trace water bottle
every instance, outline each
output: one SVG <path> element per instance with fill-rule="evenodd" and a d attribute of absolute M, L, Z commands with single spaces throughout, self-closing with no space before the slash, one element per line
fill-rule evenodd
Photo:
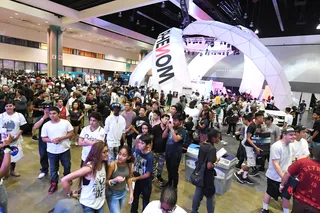
<path fill-rule="evenodd" d="M 1 141 L 7 140 L 8 137 L 7 130 L 6 128 L 1 128 Z"/>

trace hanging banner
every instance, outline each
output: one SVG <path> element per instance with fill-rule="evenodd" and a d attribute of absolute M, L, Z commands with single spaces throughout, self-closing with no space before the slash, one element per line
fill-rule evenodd
<path fill-rule="evenodd" d="M 154 85 L 159 91 L 162 90 L 167 93 L 170 91 L 176 91 L 181 94 L 183 87 L 189 87 L 191 83 L 184 51 L 184 42 L 182 36 L 182 30 L 176 28 L 172 28 L 164 32 L 159 35 L 154 46 L 153 53 L 153 66 L 152 73 L 155 78 L 154 80 L 157 82 L 158 86 Z"/>

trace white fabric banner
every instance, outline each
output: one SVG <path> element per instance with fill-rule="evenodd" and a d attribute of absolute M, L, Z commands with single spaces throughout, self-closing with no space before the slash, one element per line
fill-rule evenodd
<path fill-rule="evenodd" d="M 251 95 L 255 98 L 259 98 L 264 81 L 265 77 L 264 76 L 259 69 L 253 62 L 250 58 L 245 55 L 244 56 L 244 70 L 242 79 L 241 84 L 239 90 L 241 92 L 246 92 L 250 91 Z"/>
<path fill-rule="evenodd" d="M 160 34 L 159 35 L 154 46 L 153 53 L 153 66 L 152 73 L 155 81 L 153 86 L 159 90 L 163 90 L 167 94 L 170 90 L 176 92 L 180 95 L 183 87 L 190 87 L 190 78 L 184 51 L 184 42 L 182 36 L 182 30 L 176 28 L 172 28 Z"/>

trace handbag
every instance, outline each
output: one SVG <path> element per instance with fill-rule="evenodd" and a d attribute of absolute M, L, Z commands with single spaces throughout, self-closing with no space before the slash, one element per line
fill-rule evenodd
<path fill-rule="evenodd" d="M 208 157 L 208 152 L 204 161 L 201 165 L 197 165 L 196 167 L 192 173 L 190 177 L 191 183 L 196 186 L 202 188 L 204 187 L 204 172 L 206 168 L 207 159 Z"/>

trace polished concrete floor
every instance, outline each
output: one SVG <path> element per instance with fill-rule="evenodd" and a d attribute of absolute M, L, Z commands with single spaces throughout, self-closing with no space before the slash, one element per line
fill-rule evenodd
<path fill-rule="evenodd" d="M 21 175 L 21 177 L 11 177 L 3 182 L 8 191 L 9 209 L 9 213 L 16 213 L 24 212 L 29 213 L 45 213 L 54 208 L 56 201 L 68 197 L 59 184 L 59 189 L 52 195 L 48 195 L 47 191 L 49 187 L 49 178 L 48 176 L 40 180 L 37 179 L 39 172 L 39 158 L 37 142 L 33 142 L 30 137 L 25 136 L 23 146 L 25 157 L 17 163 L 17 170 Z M 261 207 L 264 193 L 266 189 L 266 178 L 264 174 L 260 174 L 259 176 L 254 178 L 255 184 L 252 186 L 238 184 L 234 178 L 230 190 L 221 196 L 216 196 L 216 213 L 249 213 L 258 212 Z M 191 212 L 192 200 L 195 187 L 184 179 L 184 164 L 180 165 L 180 179 L 178 191 L 178 205 L 185 209 L 187 212 Z M 78 169 L 80 164 L 81 147 L 72 146 L 72 171 Z M 239 143 L 233 138 L 224 135 L 224 140 L 229 141 L 229 145 L 225 147 L 230 154 L 235 154 Z M 282 212 L 280 202 L 272 201 L 270 205 L 270 212 L 277 213 Z M 159 200 L 161 189 L 154 183 L 151 200 Z M 206 213 L 205 197 L 199 210 L 200 213 Z M 311 127 L 309 120 L 306 115 L 302 123 Z M 130 205 L 126 204 L 124 212 L 130 212 Z M 60 168 L 60 174 L 64 173 L 61 167 Z M 107 206 L 104 212 L 109 212 Z M 220 144 L 217 146 L 218 150 L 221 146 Z M 163 176 L 166 178 L 166 172 Z M 140 199 L 140 207 L 142 201 Z"/>

